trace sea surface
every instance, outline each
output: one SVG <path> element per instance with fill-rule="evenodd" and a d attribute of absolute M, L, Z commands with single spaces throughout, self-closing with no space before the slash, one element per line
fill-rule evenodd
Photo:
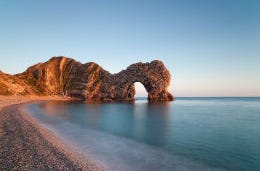
<path fill-rule="evenodd" d="M 190 170 L 195 171 L 213 170 L 244 171 L 260 171 L 260 98 L 178 98 L 172 102 L 160 104 L 150 104 L 143 98 L 138 98 L 135 103 L 130 104 L 124 103 L 100 104 L 86 104 L 83 102 L 41 102 L 28 105 L 27 107 L 33 117 L 35 117 L 43 126 L 52 131 L 65 142 L 89 158 L 104 166 L 109 170 L 119 170 L 130 171 L 149 170 L 153 171 L 164 170 L 186 171 Z"/>

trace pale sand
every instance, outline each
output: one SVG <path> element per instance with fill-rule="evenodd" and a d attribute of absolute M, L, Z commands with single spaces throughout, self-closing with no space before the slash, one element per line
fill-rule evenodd
<path fill-rule="evenodd" d="M 32 117 L 28 114 L 23 105 L 16 105 L 35 101 L 50 100 L 75 100 L 75 99 L 64 97 L 42 97 L 32 96 L 28 97 L 16 96 L 0 96 L 0 170 L 105 170 L 103 166 L 98 166 L 94 161 L 85 158 L 77 152 L 64 143 L 51 132 L 43 127 Z"/>

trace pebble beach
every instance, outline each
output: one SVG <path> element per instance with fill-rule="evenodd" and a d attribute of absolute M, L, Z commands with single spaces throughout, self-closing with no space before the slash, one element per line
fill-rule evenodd
<path fill-rule="evenodd" d="M 104 170 L 97 166 L 93 162 L 83 158 L 78 154 L 63 143 L 49 131 L 39 125 L 36 120 L 29 116 L 23 108 L 24 103 L 27 103 L 44 100 L 74 100 L 70 98 L 56 97 L 31 97 L 9 96 L 0 96 L 0 170 Z"/>

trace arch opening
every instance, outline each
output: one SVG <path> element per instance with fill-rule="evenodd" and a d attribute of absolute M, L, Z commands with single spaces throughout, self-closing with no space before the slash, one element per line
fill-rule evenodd
<path fill-rule="evenodd" d="M 135 93 L 134 98 L 136 100 L 147 100 L 148 96 L 148 92 L 147 91 L 143 84 L 140 82 L 135 82 L 134 85 L 135 89 Z"/>

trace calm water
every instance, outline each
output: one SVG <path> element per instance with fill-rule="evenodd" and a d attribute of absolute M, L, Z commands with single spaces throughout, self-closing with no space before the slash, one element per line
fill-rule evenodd
<path fill-rule="evenodd" d="M 43 125 L 54 132 L 66 142 L 80 151 L 85 155 L 108 168 L 108 170 L 209 170 L 255 171 L 260 171 L 260 98 L 178 98 L 174 101 L 167 104 L 147 104 L 145 100 L 139 99 L 133 104 L 86 104 L 78 102 L 43 102 L 30 105 L 28 107 L 33 117 L 37 118 Z"/>

